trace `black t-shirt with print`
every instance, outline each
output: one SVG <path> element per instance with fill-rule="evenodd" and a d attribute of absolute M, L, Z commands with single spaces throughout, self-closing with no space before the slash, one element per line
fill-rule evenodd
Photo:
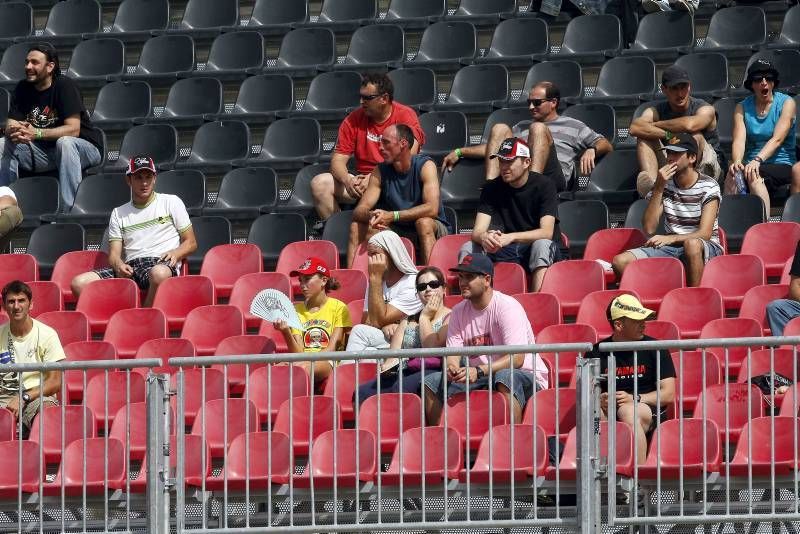
<path fill-rule="evenodd" d="M 791 266 L 790 266 L 789 276 L 800 277 L 800 240 L 798 242 Z"/>
<path fill-rule="evenodd" d="M 65 118 L 79 114 L 81 123 L 79 137 L 88 141 L 97 147 L 99 151 L 103 152 L 102 136 L 101 131 L 92 125 L 87 112 L 83 104 L 80 92 L 76 84 L 70 79 L 64 76 L 56 76 L 49 88 L 43 91 L 38 91 L 31 82 L 23 80 L 18 83 L 12 95 L 8 117 L 15 120 L 28 122 L 35 128 L 49 129 L 63 126 Z M 53 145 L 56 141 L 35 141 L 43 145 Z"/>
<path fill-rule="evenodd" d="M 637 394 L 649 393 L 657 389 L 658 381 L 676 376 L 672 359 L 667 350 L 638 350 L 636 354 L 636 364 L 638 371 L 634 369 L 634 351 L 614 351 L 616 362 L 616 391 L 623 391 L 633 394 L 634 390 L 634 381 L 638 380 Z M 599 343 L 585 357 L 590 358 L 599 358 L 602 375 L 608 373 L 608 352 L 599 352 Z M 613 337 L 609 337 L 600 341 L 600 343 L 611 342 Z M 644 336 L 642 341 L 655 341 L 652 337 Z M 657 365 L 660 365 L 660 378 L 657 378 Z M 607 391 L 607 384 L 603 383 L 603 392 Z"/>

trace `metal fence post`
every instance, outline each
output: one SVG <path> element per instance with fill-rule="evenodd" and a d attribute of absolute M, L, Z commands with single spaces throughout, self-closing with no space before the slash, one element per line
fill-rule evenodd
<path fill-rule="evenodd" d="M 577 513 L 579 520 L 579 531 L 583 534 L 599 534 L 601 530 L 601 490 L 602 468 L 599 459 L 599 424 L 600 420 L 598 379 L 600 366 L 598 359 L 587 359 L 580 357 L 577 360 L 577 390 L 576 409 L 577 419 L 576 423 L 577 439 Z"/>
<path fill-rule="evenodd" d="M 146 453 L 147 469 L 147 532 L 155 534 L 170 534 L 170 505 L 169 492 L 171 483 L 169 469 L 169 444 L 168 437 L 170 433 L 170 408 L 168 392 L 168 384 L 166 376 L 149 373 L 146 382 L 147 422 L 148 432 Z"/>

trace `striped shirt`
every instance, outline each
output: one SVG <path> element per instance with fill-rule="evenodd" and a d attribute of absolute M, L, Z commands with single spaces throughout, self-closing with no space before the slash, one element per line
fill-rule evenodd
<path fill-rule="evenodd" d="M 679 189 L 673 180 L 667 181 L 662 198 L 665 217 L 665 229 L 667 234 L 685 235 L 697 231 L 700 225 L 702 210 L 707 203 L 716 199 L 721 202 L 721 193 L 717 181 L 705 175 L 698 173 L 698 180 L 690 187 L 686 189 Z M 715 217 L 711 237 L 711 241 L 719 245 L 718 217 Z"/>

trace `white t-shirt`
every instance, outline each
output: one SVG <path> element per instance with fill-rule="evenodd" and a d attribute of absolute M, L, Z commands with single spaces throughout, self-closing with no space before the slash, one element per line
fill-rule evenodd
<path fill-rule="evenodd" d="M 51 327 L 33 319 L 33 327 L 27 335 L 21 338 L 10 335 L 8 322 L 0 327 L 0 361 L 6 361 L 10 360 L 9 349 L 9 338 L 13 346 L 13 358 L 15 363 L 31 363 L 54 362 L 62 360 L 66 358 L 56 331 Z M 19 389 L 17 378 L 17 373 L 2 373 L 0 380 L 0 395 L 18 394 Z M 40 386 L 40 372 L 24 372 L 23 377 L 24 389 L 30 389 Z"/>
<path fill-rule="evenodd" d="M 137 207 L 131 202 L 115 208 L 111 214 L 109 228 L 109 241 L 122 241 L 124 260 L 129 261 L 144 257 L 157 257 L 180 246 L 180 234 L 192 225 L 184 204 L 180 198 L 174 195 L 153 192 L 153 196 L 145 207 Z"/>
<path fill-rule="evenodd" d="M 400 280 L 390 287 L 383 281 L 382 288 L 385 303 L 394 307 L 403 313 L 408 316 L 414 315 L 422 310 L 423 305 L 417 295 L 415 284 L 416 284 L 416 274 L 404 274 Z M 363 309 L 366 311 L 368 307 L 369 293 L 369 288 L 368 286 L 365 296 Z"/>
<path fill-rule="evenodd" d="M 7 196 L 12 197 L 16 202 L 17 198 L 14 192 L 10 187 L 4 186 L 0 186 L 0 197 Z"/>

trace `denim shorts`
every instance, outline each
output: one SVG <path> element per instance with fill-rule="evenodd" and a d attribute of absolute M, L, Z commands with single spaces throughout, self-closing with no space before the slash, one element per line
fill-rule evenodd
<path fill-rule="evenodd" d="M 678 246 L 665 245 L 659 248 L 653 247 L 642 247 L 629 250 L 637 259 L 644 259 L 650 257 L 672 257 L 683 261 L 684 255 L 684 247 Z M 703 240 L 703 255 L 704 263 L 707 263 L 711 258 L 724 254 L 721 246 L 711 241 Z"/>
<path fill-rule="evenodd" d="M 522 369 L 503 369 L 493 373 L 493 389 L 497 388 L 498 384 L 504 385 L 514 396 L 520 406 L 524 407 L 527 401 L 538 388 L 533 373 Z M 437 395 L 441 403 L 443 399 L 442 371 L 433 371 L 425 375 L 424 383 L 426 388 Z M 467 384 L 449 382 L 448 387 L 447 398 L 467 390 Z M 489 376 L 485 376 L 469 384 L 469 390 L 479 390 L 488 388 Z"/>

